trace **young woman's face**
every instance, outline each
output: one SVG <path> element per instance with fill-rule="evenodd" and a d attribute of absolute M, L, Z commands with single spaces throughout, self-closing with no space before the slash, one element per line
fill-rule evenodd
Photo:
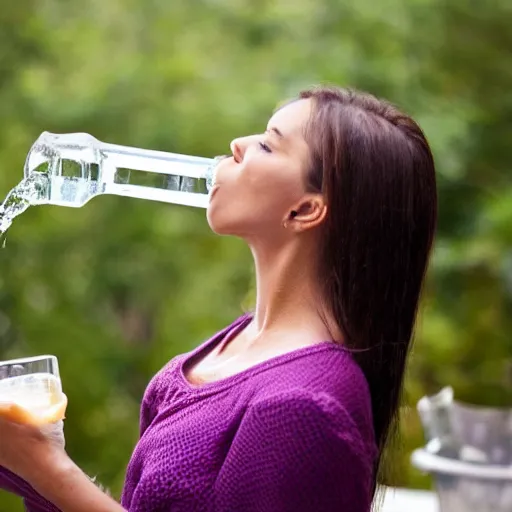
<path fill-rule="evenodd" d="M 284 236 L 283 226 L 292 211 L 300 207 L 306 193 L 305 178 L 310 158 L 308 146 L 304 138 L 304 131 L 311 112 L 311 100 L 302 99 L 289 104 L 276 112 L 269 121 L 265 133 L 235 139 L 231 144 L 232 156 L 221 161 L 216 171 L 216 183 L 211 193 L 207 216 L 210 227 L 218 234 L 235 235 L 245 239 Z"/>

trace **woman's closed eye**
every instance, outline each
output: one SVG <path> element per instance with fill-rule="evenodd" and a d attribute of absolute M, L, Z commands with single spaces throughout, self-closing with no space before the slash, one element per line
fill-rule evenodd
<path fill-rule="evenodd" d="M 262 150 L 268 153 L 272 153 L 272 151 L 270 147 L 265 143 L 263 142 L 259 142 L 259 145 Z"/>

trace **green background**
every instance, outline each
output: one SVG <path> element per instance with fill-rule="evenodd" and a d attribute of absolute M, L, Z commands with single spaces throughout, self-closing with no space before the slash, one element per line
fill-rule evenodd
<path fill-rule="evenodd" d="M 358 87 L 391 99 L 417 118 L 431 142 L 437 161 L 440 202 L 440 220 L 437 243 L 408 374 L 402 425 L 402 444 L 395 454 L 396 476 L 387 484 L 428 488 L 430 480 L 409 466 L 410 451 L 424 442 L 414 405 L 421 396 L 451 383 L 458 399 L 488 405 L 512 404 L 512 181 L 510 144 L 512 140 L 512 4 L 509 0 L 472 1 L 468 0 L 258 0 L 0 0 L 0 196 L 20 181 L 26 153 L 41 131 L 89 133 L 109 142 L 204 156 L 226 153 L 232 137 L 262 131 L 276 104 L 312 84 L 327 82 Z M 103 196 L 76 210 L 49 206 L 30 209 L 15 222 L 0 253 L 0 359 L 48 353 L 58 355 L 69 404 L 66 432 L 69 453 L 88 474 L 94 475 L 118 497 L 129 457 L 137 438 L 139 401 L 149 379 L 168 359 L 200 343 L 239 314 L 242 304 L 250 304 L 253 287 L 252 260 L 242 241 L 214 236 L 207 226 L 204 211 L 132 199 Z M 0 493 L 0 512 L 21 511 L 17 498 Z"/>

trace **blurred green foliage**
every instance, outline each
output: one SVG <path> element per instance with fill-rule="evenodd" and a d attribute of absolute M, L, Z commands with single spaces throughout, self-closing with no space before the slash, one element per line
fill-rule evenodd
<path fill-rule="evenodd" d="M 509 148 L 512 137 L 512 5 L 511 1 L 433 0 L 273 0 L 83 0 L 0 0 L 0 190 L 6 194 L 21 178 L 26 153 L 41 131 L 88 132 L 108 142 L 207 156 L 226 152 L 233 137 L 262 130 L 275 105 L 311 84 L 327 82 L 358 87 L 391 99 L 416 117 L 423 126 L 436 154 L 439 181 L 440 221 L 437 243 L 408 376 L 402 427 L 404 447 L 395 455 L 399 475 L 393 485 L 428 486 L 430 481 L 409 466 L 409 452 L 424 442 L 414 406 L 420 397 L 450 383 L 461 400 L 492 405 L 511 405 L 512 396 L 512 177 Z M 75 211 L 59 207 L 35 207 L 16 220 L 0 253 L 0 359 L 53 352 L 59 357 L 65 389 L 70 401 L 66 430 L 69 453 L 83 469 L 119 495 L 126 465 L 137 436 L 139 400 L 149 379 L 169 358 L 193 347 L 237 316 L 252 287 L 252 264 L 249 252 L 240 240 L 215 237 L 209 231 L 203 211 L 130 199 L 104 196 Z M 0 494 L 0 511 L 20 511 L 18 499 Z"/>

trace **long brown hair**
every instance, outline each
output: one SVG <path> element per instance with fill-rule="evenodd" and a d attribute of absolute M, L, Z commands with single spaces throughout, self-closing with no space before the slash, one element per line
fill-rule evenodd
<path fill-rule="evenodd" d="M 397 421 L 407 356 L 410 348 L 423 283 L 433 242 L 437 219 L 437 198 L 434 160 L 426 138 L 418 124 L 389 103 L 368 94 L 330 87 L 319 87 L 302 92 L 298 97 L 313 99 L 313 113 L 305 133 L 313 156 L 307 181 L 310 190 L 321 192 L 327 200 L 328 213 L 320 243 L 319 274 L 328 308 L 343 333 L 345 343 L 364 372 L 371 394 L 374 429 L 379 452 L 375 470 L 375 486 L 384 450 Z"/>

